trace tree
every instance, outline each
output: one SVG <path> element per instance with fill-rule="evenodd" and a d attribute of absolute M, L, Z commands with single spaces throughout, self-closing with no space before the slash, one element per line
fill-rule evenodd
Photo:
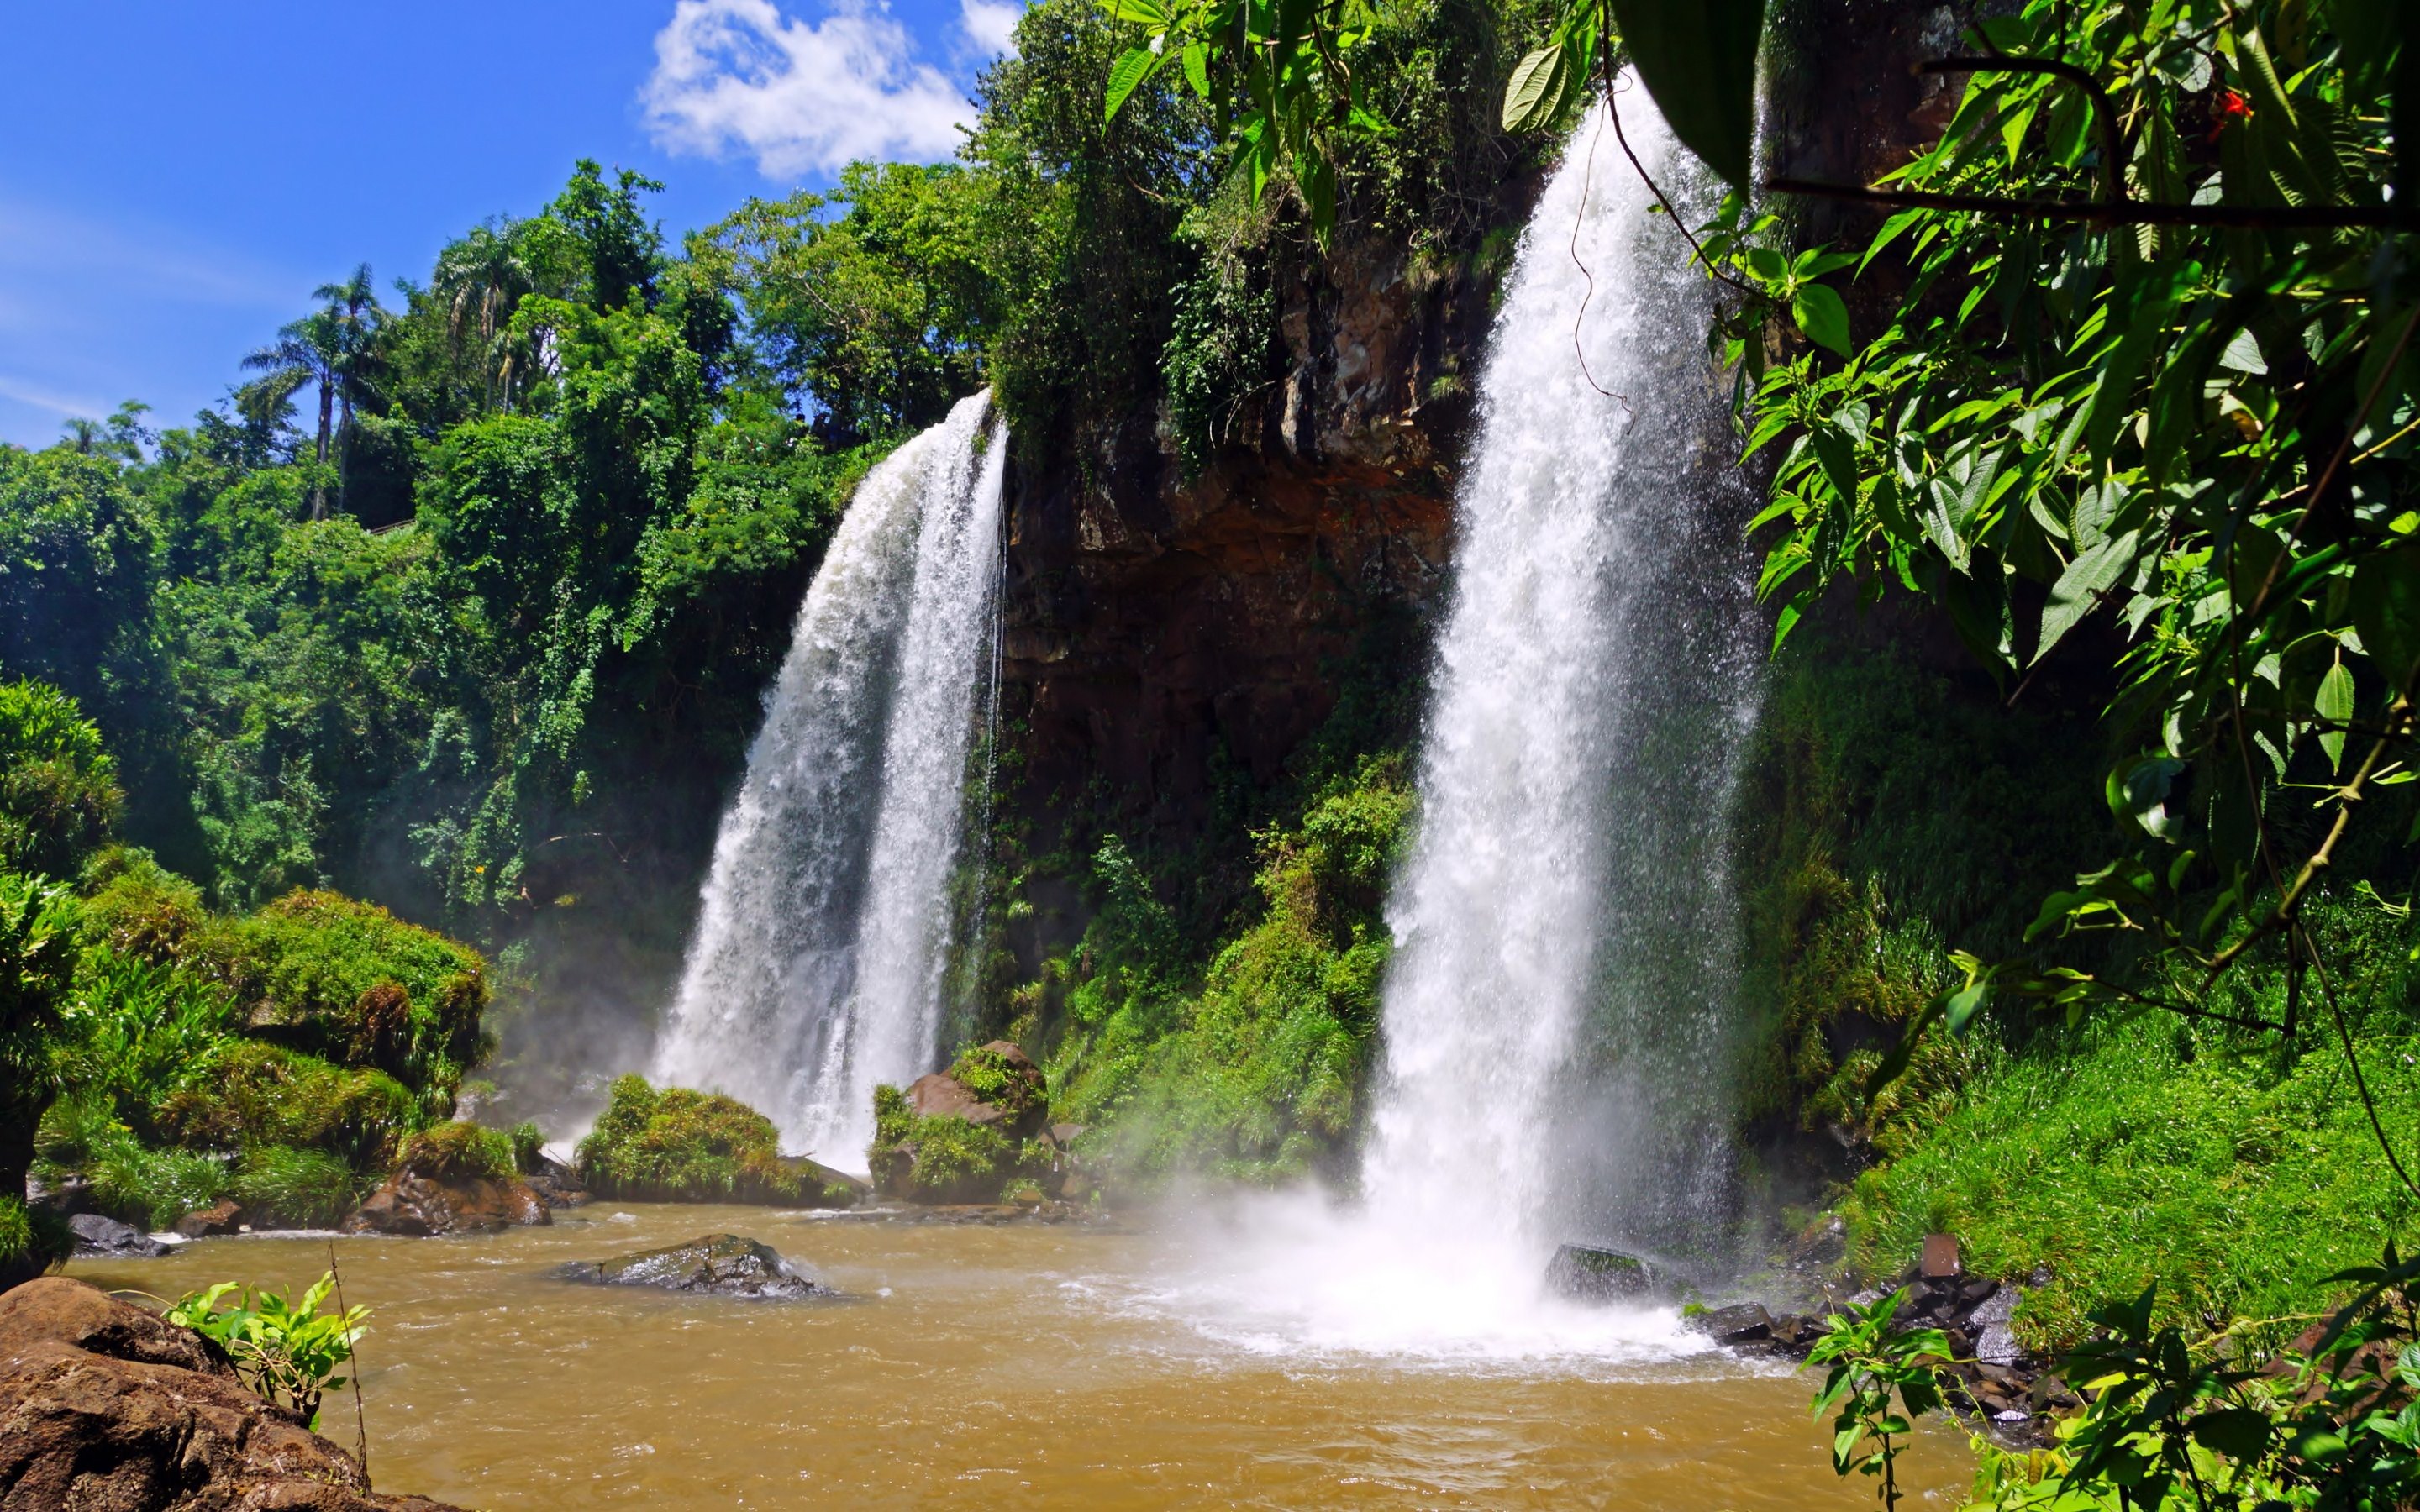
<path fill-rule="evenodd" d="M 265 373 L 274 388 L 266 392 L 282 399 L 307 382 L 318 387 L 318 410 L 315 462 L 325 468 L 331 448 L 342 336 L 328 311 L 320 311 L 282 327 L 275 341 L 243 358 L 244 369 Z M 326 517 L 327 501 L 324 480 L 314 483 L 310 513 L 314 519 Z"/>

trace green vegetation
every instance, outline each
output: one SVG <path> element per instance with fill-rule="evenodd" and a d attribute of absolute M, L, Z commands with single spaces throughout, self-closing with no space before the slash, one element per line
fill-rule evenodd
<path fill-rule="evenodd" d="M 829 1186 L 812 1162 L 786 1160 L 781 1155 L 777 1130 L 768 1119 L 730 1097 L 675 1088 L 656 1088 L 633 1073 L 613 1083 L 609 1105 L 577 1149 L 574 1167 L 581 1180 L 600 1196 L 669 1201 L 729 1201 L 806 1206 L 846 1205 L 852 1198 L 846 1188 Z"/>
<path fill-rule="evenodd" d="M 467 1120 L 450 1120 L 421 1131 L 405 1143 L 396 1165 L 423 1176 L 444 1180 L 484 1180 L 493 1181 L 514 1180 L 518 1168 L 512 1137 Z"/>
<path fill-rule="evenodd" d="M 875 1091 L 876 1134 L 866 1155 L 876 1189 L 883 1196 L 922 1202 L 973 1203 L 1000 1201 L 1008 1183 L 1023 1175 L 1025 1152 L 998 1124 L 975 1122 L 956 1116 L 918 1116 L 898 1088 L 879 1085 Z"/>
<path fill-rule="evenodd" d="M 1218 946 L 1196 977 L 1184 966 L 1174 920 L 1117 841 L 1104 842 L 1094 868 L 1105 903 L 1078 949 L 1051 964 L 1036 997 L 1064 1027 L 1048 1067 L 1060 1116 L 1104 1129 L 1089 1148 L 1128 1177 L 1148 1182 L 1188 1169 L 1266 1182 L 1332 1168 L 1357 1134 L 1365 1067 L 1377 1026 L 1377 982 L 1389 947 L 1376 912 L 1411 797 L 1400 759 L 1377 758 L 1332 782 L 1290 829 L 1264 831 L 1257 887 L 1262 915 Z"/>
<path fill-rule="evenodd" d="M 226 1281 L 185 1297 L 165 1311 L 167 1321 L 195 1330 L 224 1349 L 245 1383 L 266 1402 L 293 1409 L 315 1430 L 323 1394 L 348 1385 L 348 1378 L 335 1373 L 353 1358 L 353 1348 L 365 1334 L 369 1309 L 361 1305 L 341 1311 L 327 1306 L 336 1284 L 332 1271 L 289 1303 L 284 1295 Z"/>

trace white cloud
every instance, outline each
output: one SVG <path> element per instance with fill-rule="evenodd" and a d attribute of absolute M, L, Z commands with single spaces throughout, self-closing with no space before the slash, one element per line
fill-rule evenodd
<path fill-rule="evenodd" d="M 752 156 L 760 171 L 772 178 L 835 171 L 855 158 L 940 160 L 952 155 L 974 113 L 963 91 L 932 65 L 915 62 L 913 39 L 877 2 L 846 0 L 814 26 L 785 16 L 771 0 L 679 0 L 671 21 L 656 39 L 657 64 L 642 94 L 654 137 L 668 149 L 718 157 L 735 149 Z M 993 0 L 962 0 L 970 35 L 978 10 L 996 27 Z"/>
<path fill-rule="evenodd" d="M 969 41 L 982 55 L 992 56 L 1015 53 L 1014 31 L 1023 10 L 1023 5 L 997 0 L 961 0 L 962 26 Z"/>

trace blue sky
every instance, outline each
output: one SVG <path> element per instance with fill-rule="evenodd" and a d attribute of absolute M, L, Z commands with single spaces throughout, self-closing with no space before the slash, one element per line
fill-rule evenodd
<path fill-rule="evenodd" d="M 487 216 L 539 209 L 583 155 L 665 181 L 653 208 L 671 235 L 714 221 L 748 195 L 825 184 L 850 157 L 945 158 L 977 69 L 1005 47 L 1015 0 L 895 0 L 888 7 L 808 0 L 418 0 L 379 6 L 287 0 L 85 0 L 73 5 L 0 0 L 10 83 L 0 94 L 0 440 L 47 445 L 70 414 L 104 415 L 129 397 L 152 404 L 154 423 L 181 424 L 236 379 L 240 357 L 309 305 L 310 289 L 369 261 L 383 289 L 398 275 L 424 280 L 442 243 Z"/>

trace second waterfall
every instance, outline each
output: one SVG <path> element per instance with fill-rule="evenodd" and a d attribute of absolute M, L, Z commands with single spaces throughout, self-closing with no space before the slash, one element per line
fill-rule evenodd
<path fill-rule="evenodd" d="M 774 1118 L 787 1146 L 858 1169 L 871 1131 L 872 1088 L 927 1071 L 941 1027 L 946 964 L 954 934 L 949 886 L 959 857 L 968 759 L 987 671 L 999 579 L 1006 427 L 985 428 L 988 393 L 960 401 L 946 420 L 898 448 L 861 482 L 809 591 L 738 795 L 723 817 L 681 982 L 655 1059 L 659 1078 L 733 1094 Z"/>

